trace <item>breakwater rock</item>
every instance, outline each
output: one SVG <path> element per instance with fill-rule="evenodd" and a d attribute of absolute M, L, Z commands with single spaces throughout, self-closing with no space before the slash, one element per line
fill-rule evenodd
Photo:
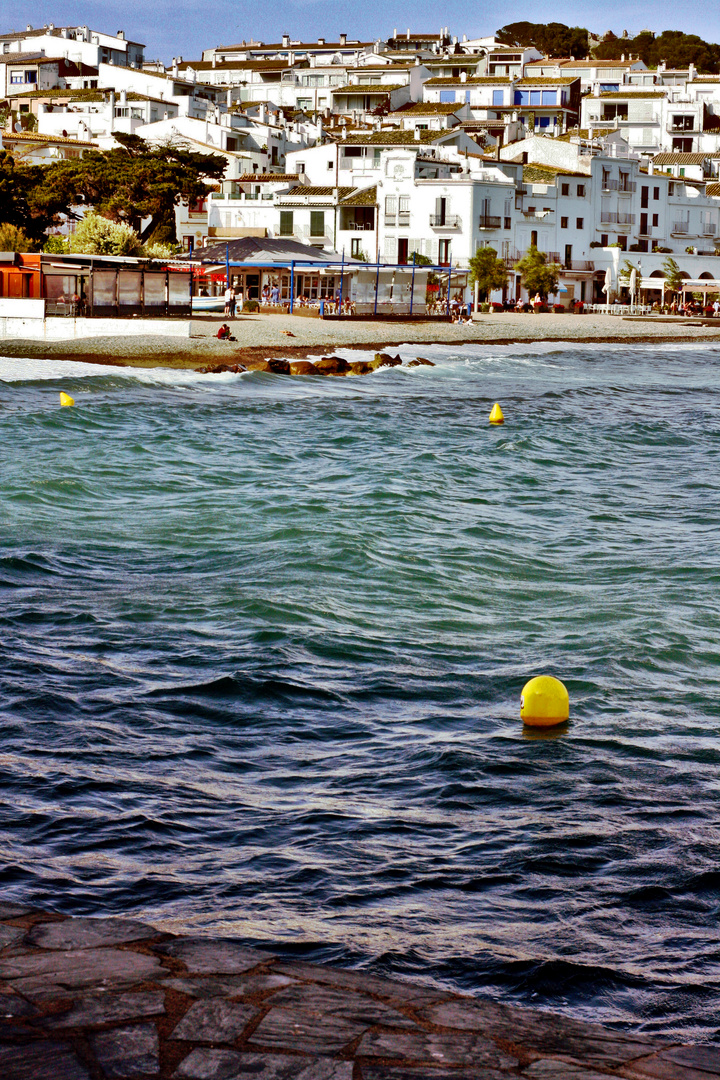
<path fill-rule="evenodd" d="M 399 355 L 393 356 L 386 353 L 377 353 L 372 361 L 360 361 L 350 362 L 339 356 L 324 357 L 315 362 L 305 360 L 289 361 L 283 359 L 247 360 L 245 364 L 232 364 L 222 363 L 211 365 L 197 369 L 199 373 L 211 373 L 257 371 L 287 375 L 315 375 L 330 376 L 365 375 L 384 367 L 402 366 L 403 362 Z M 406 367 L 422 366 L 435 366 L 433 362 L 421 357 L 408 361 Z"/>
<path fill-rule="evenodd" d="M 720 1049 L 710 1046 L 683 1045 L 604 1028 L 551 1013 L 457 995 L 432 986 L 388 980 L 362 971 L 340 969 L 278 957 L 269 949 L 249 948 L 234 939 L 171 935 L 135 919 L 70 918 L 0 902 L 0 1076 L 5 1080 L 254 1080 L 602 1080 L 605 1076 L 631 1080 L 711 1080 L 720 1076 Z"/>

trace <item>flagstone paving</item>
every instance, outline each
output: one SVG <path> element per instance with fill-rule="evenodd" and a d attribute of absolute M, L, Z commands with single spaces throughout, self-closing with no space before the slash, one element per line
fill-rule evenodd
<path fill-rule="evenodd" d="M 486 1001 L 343 969 L 285 960 L 226 938 L 173 937 L 137 920 L 70 918 L 0 902 L 0 1080 L 398 1080 L 605 1080 L 709 1080 L 720 1077 L 720 1047 L 681 1044 L 608 1029 L 550 1013 Z"/>

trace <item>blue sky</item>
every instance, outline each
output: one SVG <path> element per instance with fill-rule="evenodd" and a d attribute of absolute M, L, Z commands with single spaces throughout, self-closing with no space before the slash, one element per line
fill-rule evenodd
<path fill-rule="evenodd" d="M 202 48 L 249 39 L 278 41 L 283 31 L 307 41 L 324 35 L 328 40 L 342 32 L 368 41 L 408 27 L 408 3 L 391 0 L 365 0 L 364 4 L 322 0 L 263 0 L 254 4 L 224 0 L 22 0 L 3 0 L 0 10 L 3 31 L 22 28 L 29 22 L 37 27 L 46 22 L 84 24 L 111 33 L 123 28 L 130 37 L 147 45 L 147 57 L 167 60 L 178 54 L 187 59 L 199 56 Z M 713 3 L 698 5 L 656 0 L 652 3 L 609 1 L 601 5 L 594 0 L 558 0 L 551 5 L 530 0 L 507 0 L 503 5 L 482 0 L 477 4 L 448 0 L 441 6 L 426 0 L 417 0 L 412 6 L 412 31 L 438 32 L 441 24 L 449 26 L 450 32 L 471 37 L 488 35 L 506 23 L 521 20 L 538 22 L 557 21 L 572 25 L 585 25 L 596 32 L 650 29 L 677 29 L 716 42 L 720 41 L 720 5 Z"/>

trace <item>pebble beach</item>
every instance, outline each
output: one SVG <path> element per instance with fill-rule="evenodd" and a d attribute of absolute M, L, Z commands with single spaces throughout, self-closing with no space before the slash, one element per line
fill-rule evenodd
<path fill-rule="evenodd" d="M 190 339 L 150 334 L 144 341 L 136 336 L 41 342 L 20 339 L 3 341 L 2 353 L 10 357 L 53 357 L 116 365 L 194 369 L 210 362 L 242 363 L 247 360 L 325 354 L 337 349 L 381 350 L 390 346 L 408 345 L 493 343 L 497 345 L 533 342 L 564 342 L 691 343 L 720 341 L 720 319 L 717 326 L 688 318 L 627 318 L 611 315 L 539 315 L 502 313 L 482 316 L 477 322 L 460 324 L 440 322 L 326 321 L 293 315 L 246 314 L 230 321 L 235 342 L 219 341 L 215 335 L 224 318 L 220 315 L 193 319 Z"/>

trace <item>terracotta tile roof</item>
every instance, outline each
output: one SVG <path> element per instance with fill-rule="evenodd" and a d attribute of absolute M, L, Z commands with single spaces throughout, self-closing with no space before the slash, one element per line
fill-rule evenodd
<path fill-rule="evenodd" d="M 80 140 L 69 137 L 46 135 L 35 132 L 2 132 L 2 139 L 4 143 L 25 142 L 31 142 L 89 147 L 97 147 L 97 143 L 89 141 Z"/>
<path fill-rule="evenodd" d="M 198 71 L 210 71 L 220 69 L 232 69 L 283 70 L 288 70 L 290 66 L 285 59 L 258 59 L 250 60 L 217 61 L 215 65 L 210 61 L 192 61 L 180 63 L 177 68 L 181 71 L 186 71 L 190 69 Z M 305 66 L 304 62 L 299 66 Z"/>
<path fill-rule="evenodd" d="M 457 109 L 463 107 L 465 103 L 418 102 L 409 104 L 394 111 L 391 115 L 396 116 L 400 115 L 402 116 L 449 115 L 455 113 Z"/>
<path fill-rule="evenodd" d="M 531 86 L 546 85 L 550 84 L 555 85 L 569 85 L 577 81 L 577 77 L 566 77 L 544 76 L 543 77 L 523 78 L 517 81 L 517 87 L 520 88 L 527 86 Z"/>
<path fill-rule="evenodd" d="M 720 197 L 720 183 L 715 182 L 707 185 L 705 191 L 705 195 L 712 197 Z"/>
<path fill-rule="evenodd" d="M 292 181 L 296 181 L 300 178 L 298 173 L 285 174 L 261 173 L 248 173 L 240 175 L 235 182 L 242 183 L 286 183 Z"/>
<path fill-rule="evenodd" d="M 348 84 L 338 88 L 332 88 L 332 95 L 351 94 L 388 94 L 395 90 L 402 88 L 403 84 L 374 84 L 370 85 L 366 84 Z"/>
<path fill-rule="evenodd" d="M 436 131 L 428 130 L 418 130 L 416 139 L 416 132 L 411 130 L 396 130 L 389 131 L 374 131 L 366 133 L 354 133 L 348 136 L 346 140 L 340 139 L 336 140 L 343 145 L 418 145 L 433 142 L 452 134 L 449 130 Z"/>
<path fill-rule="evenodd" d="M 338 198 L 343 199 L 356 189 L 351 186 L 341 186 L 337 188 L 330 186 L 319 186 L 307 185 L 298 185 L 286 193 L 286 197 L 308 196 L 313 197 L 333 198 L 336 191 L 338 192 Z"/>
<path fill-rule="evenodd" d="M 23 52 L 14 53 L 0 54 L 0 63 L 5 64 L 27 64 L 31 63 L 60 64 L 60 58 L 54 57 L 48 57 L 41 53 Z"/>
<path fill-rule="evenodd" d="M 497 84 L 501 83 L 508 84 L 511 80 L 507 77 L 486 77 L 470 76 L 464 80 L 459 77 L 438 76 L 427 80 L 423 85 L 428 86 L 453 85 L 466 85 Z"/>
<path fill-rule="evenodd" d="M 599 96 L 602 99 L 622 99 L 631 100 L 647 98 L 663 98 L 667 96 L 664 91 L 643 90 L 639 91 L 630 88 L 626 91 L 621 91 L 601 92 Z"/>
<path fill-rule="evenodd" d="M 346 197 L 341 200 L 344 206 L 374 206 L 377 201 L 377 185 L 357 190 L 351 195 Z"/>
<path fill-rule="evenodd" d="M 536 183 L 555 182 L 559 176 L 582 177 L 589 183 L 591 178 L 588 174 L 578 172 L 553 166 L 541 164 L 528 164 L 523 166 L 523 182 Z"/>
<path fill-rule="evenodd" d="M 671 165 L 675 164 L 680 165 L 700 165 L 710 158 L 720 156 L 719 154 L 703 153 L 661 153 L 656 155 L 653 159 L 654 164 L 659 165 Z"/>

